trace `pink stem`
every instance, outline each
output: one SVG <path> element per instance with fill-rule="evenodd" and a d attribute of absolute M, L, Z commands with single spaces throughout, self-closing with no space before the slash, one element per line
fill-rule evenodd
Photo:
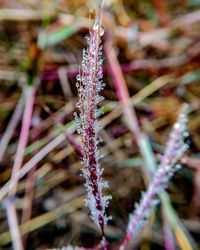
<path fill-rule="evenodd" d="M 3 158 L 4 154 L 6 151 L 8 145 L 13 135 L 15 129 L 17 125 L 18 124 L 22 114 L 23 110 L 23 104 L 24 106 L 23 99 L 23 93 L 18 102 L 14 112 L 13 113 L 12 117 L 1 139 L 0 144 L 0 162 Z"/>
<path fill-rule="evenodd" d="M 134 134 L 136 138 L 137 143 L 140 145 L 141 137 L 141 133 L 136 115 L 131 102 L 127 86 L 123 76 L 122 70 L 119 63 L 117 58 L 111 41 L 107 41 L 105 44 L 105 50 L 106 56 L 109 66 L 110 71 L 113 81 L 117 94 L 118 98 L 122 103 L 122 107 L 124 114 L 124 116 L 128 118 L 126 120 L 130 129 Z"/>
<path fill-rule="evenodd" d="M 27 144 L 29 132 L 31 121 L 32 113 L 35 97 L 35 88 L 33 87 L 27 87 L 27 88 L 24 93 L 25 93 L 26 103 L 22 121 L 22 126 L 20 134 L 19 141 L 16 154 L 15 157 L 12 173 L 10 181 L 12 184 L 12 180 L 15 179 L 16 174 L 18 173 L 22 165 L 24 156 L 23 156 L 25 148 Z M 9 187 L 9 196 L 7 206 L 7 213 L 9 226 L 14 250 L 22 250 L 23 246 L 20 235 L 17 214 L 14 202 L 15 196 L 16 194 L 18 181 L 16 181 L 13 185 Z"/>

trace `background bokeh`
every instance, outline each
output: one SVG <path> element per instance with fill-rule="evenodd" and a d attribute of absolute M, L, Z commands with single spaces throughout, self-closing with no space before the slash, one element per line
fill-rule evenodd
<path fill-rule="evenodd" d="M 169 237 L 177 250 L 199 249 L 200 243 L 200 86 L 200 0 L 171 0 L 167 1 L 157 0 L 106 0 L 103 12 L 102 43 L 105 49 L 103 54 L 104 64 L 104 81 L 107 85 L 101 94 L 106 98 L 102 103 L 104 114 L 98 119 L 102 127 L 100 134 L 103 139 L 99 149 L 102 155 L 101 164 L 104 169 L 104 177 L 110 183 L 106 192 L 113 196 L 107 213 L 113 216 L 107 228 L 106 233 L 112 249 L 117 249 L 124 236 L 129 214 L 147 186 L 146 173 L 154 174 L 144 163 L 141 150 L 153 151 L 154 160 L 158 162 L 164 150 L 169 134 L 183 103 L 189 103 L 188 128 L 189 135 L 187 141 L 189 149 L 180 163 L 182 167 L 171 180 L 167 190 L 169 199 L 156 207 L 144 231 L 128 248 L 133 249 L 166 249 L 164 238 Z M 85 38 L 92 26 L 97 1 L 77 0 L 17 0 L 0 0 L 0 186 L 1 205 L 0 210 L 0 249 L 12 249 L 10 234 L 8 224 L 8 217 L 6 213 L 9 202 L 15 205 L 24 246 L 27 250 L 60 248 L 69 244 L 87 247 L 92 247 L 98 244 L 101 237 L 99 230 L 90 220 L 88 209 L 83 205 L 86 193 L 82 176 L 79 152 L 80 140 L 76 132 L 73 114 L 76 109 L 77 96 L 76 81 L 83 50 L 87 45 Z M 31 125 L 23 158 L 22 169 L 31 169 L 18 183 L 16 197 L 11 202 L 7 197 L 8 187 L 3 186 L 10 180 L 21 128 L 30 119 Z M 148 140 L 148 144 L 142 149 L 138 147 L 132 121 L 123 108 L 123 101 L 130 96 L 140 129 Z"/>

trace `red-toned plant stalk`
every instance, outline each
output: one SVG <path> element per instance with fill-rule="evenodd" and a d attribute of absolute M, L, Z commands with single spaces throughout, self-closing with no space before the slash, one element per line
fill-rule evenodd
<path fill-rule="evenodd" d="M 83 166 L 82 171 L 86 181 L 85 185 L 88 193 L 86 203 L 90 210 L 91 217 L 96 224 L 100 227 L 103 237 L 105 236 L 104 229 L 109 217 L 106 216 L 105 210 L 108 205 L 108 201 L 112 197 L 108 196 L 103 196 L 102 189 L 108 186 L 107 182 L 102 181 L 102 174 L 103 170 L 99 164 L 100 154 L 99 156 L 98 144 L 100 140 L 98 133 L 99 127 L 97 120 L 97 118 L 101 111 L 97 109 L 98 103 L 104 99 L 100 96 L 100 92 L 103 88 L 104 84 L 102 81 L 103 74 L 102 73 L 102 58 L 101 60 L 102 50 L 101 41 L 100 37 L 103 33 L 100 17 L 96 17 L 95 20 L 94 25 L 87 38 L 88 48 L 83 51 L 83 58 L 79 74 L 77 77 L 77 84 L 79 100 L 76 107 L 80 109 L 80 114 L 75 113 L 75 120 L 77 124 L 77 130 L 82 139 L 82 148 L 83 152 L 82 163 Z"/>

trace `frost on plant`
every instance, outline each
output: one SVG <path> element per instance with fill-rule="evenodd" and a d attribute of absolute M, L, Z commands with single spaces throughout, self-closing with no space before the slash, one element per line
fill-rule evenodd
<path fill-rule="evenodd" d="M 104 227 L 107 223 L 109 217 L 106 216 L 105 210 L 111 197 L 109 196 L 103 196 L 103 189 L 109 185 L 103 181 L 101 176 L 103 171 L 99 164 L 100 154 L 99 156 L 98 144 L 100 140 L 98 133 L 100 127 L 97 121 L 97 118 L 101 112 L 97 107 L 98 103 L 104 99 L 100 94 L 100 92 L 104 87 L 102 80 L 103 75 L 102 70 L 102 49 L 100 37 L 103 32 L 100 26 L 97 18 L 96 17 L 94 25 L 87 38 L 88 48 L 83 51 L 83 57 L 81 66 L 77 78 L 78 99 L 77 107 L 80 112 L 79 114 L 75 113 L 75 119 L 77 126 L 77 132 L 81 135 L 83 155 L 82 164 L 82 171 L 86 181 L 85 185 L 87 190 L 87 195 L 86 206 L 90 208 L 91 217 L 96 224 L 101 228 L 103 235 L 104 233 Z"/>
<path fill-rule="evenodd" d="M 170 135 L 166 148 L 166 150 L 162 158 L 158 169 L 155 173 L 151 182 L 146 192 L 142 194 L 142 197 L 140 203 L 135 205 L 135 209 L 134 213 L 130 215 L 129 221 L 125 238 L 125 242 L 127 242 L 132 238 L 137 236 L 140 231 L 145 225 L 148 218 L 153 208 L 158 201 L 157 196 L 159 194 L 166 188 L 167 188 L 168 184 L 170 178 L 179 166 L 176 164 L 186 150 L 187 150 L 188 146 L 184 141 L 188 134 L 187 130 L 187 125 L 186 106 L 183 110 L 179 115 L 178 120 L 175 124 Z M 122 250 L 127 243 L 124 243 L 120 249 Z"/>

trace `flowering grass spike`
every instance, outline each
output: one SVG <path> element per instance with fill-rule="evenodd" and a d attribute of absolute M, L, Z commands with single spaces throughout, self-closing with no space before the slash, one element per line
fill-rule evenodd
<path fill-rule="evenodd" d="M 158 203 L 157 195 L 161 193 L 168 185 L 170 178 L 173 174 L 180 166 L 176 164 L 186 150 L 187 150 L 188 146 L 185 142 L 185 137 L 187 137 L 188 133 L 186 130 L 187 129 L 187 125 L 186 106 L 184 106 L 182 111 L 179 115 L 178 119 L 173 128 L 168 141 L 165 152 L 161 160 L 161 162 L 153 177 L 153 178 L 146 192 L 142 194 L 142 197 L 140 203 L 135 205 L 135 209 L 134 213 L 130 215 L 129 222 L 127 228 L 125 239 L 121 246 L 120 250 L 125 249 L 130 239 L 137 237 L 139 232 L 143 229 L 150 215 L 154 206 Z"/>
<path fill-rule="evenodd" d="M 77 107 L 80 111 L 80 114 L 75 113 L 75 120 L 77 124 L 77 132 L 81 135 L 83 155 L 82 164 L 83 166 L 82 171 L 86 181 L 85 185 L 87 190 L 87 195 L 86 206 L 89 206 L 91 217 L 96 224 L 101 227 L 102 235 L 104 235 L 104 228 L 109 218 L 106 215 L 105 210 L 111 197 L 109 196 L 103 196 L 103 188 L 108 187 L 108 184 L 102 180 L 102 174 L 103 170 L 99 164 L 100 154 L 99 156 L 98 144 L 101 140 L 98 134 L 99 128 L 100 128 L 96 118 L 99 116 L 100 112 L 97 107 L 98 103 L 104 99 L 100 95 L 100 91 L 104 88 L 104 84 L 102 81 L 103 74 L 102 73 L 102 49 L 100 36 L 103 36 L 103 30 L 100 24 L 100 19 L 96 17 L 94 23 L 93 27 L 89 34 L 89 37 L 87 38 L 88 48 L 83 51 L 83 57 L 82 62 L 77 79 L 78 99 Z"/>

